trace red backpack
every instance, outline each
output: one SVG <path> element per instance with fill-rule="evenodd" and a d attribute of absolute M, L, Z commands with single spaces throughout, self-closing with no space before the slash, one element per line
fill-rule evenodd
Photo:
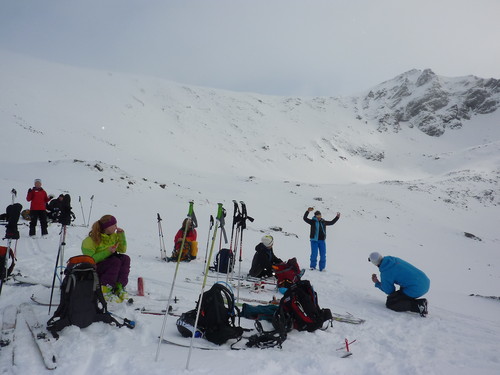
<path fill-rule="evenodd" d="M 277 279 L 277 288 L 289 288 L 293 284 L 299 281 L 301 277 L 301 270 L 299 266 L 295 257 L 285 262 L 280 263 L 273 266 L 275 276 Z"/>
<path fill-rule="evenodd" d="M 273 322 L 273 326 L 277 327 L 277 322 L 282 321 L 284 326 L 289 330 L 293 328 L 301 331 L 305 330 L 311 332 L 322 327 L 324 322 L 332 319 L 332 315 L 330 309 L 322 309 L 318 304 L 318 299 L 317 294 L 308 280 L 300 280 L 289 288 L 285 293 L 283 298 L 281 299 L 279 309 L 276 311 Z"/>

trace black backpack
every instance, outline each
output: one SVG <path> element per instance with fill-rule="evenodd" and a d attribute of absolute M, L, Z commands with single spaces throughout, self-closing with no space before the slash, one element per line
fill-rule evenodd
<path fill-rule="evenodd" d="M 239 310 L 235 305 L 233 293 L 226 287 L 220 283 L 216 283 L 211 288 L 203 294 L 195 337 L 204 336 L 207 340 L 219 345 L 224 343 L 228 340 L 242 337 L 244 329 L 235 325 L 235 318 L 239 315 Z M 197 308 L 181 315 L 176 324 L 179 332 L 185 337 L 192 337 L 197 310 L 199 305 L 198 300 Z"/>
<path fill-rule="evenodd" d="M 231 249 L 221 249 L 217 254 L 212 267 L 210 267 L 210 270 L 222 273 L 228 273 L 232 272 L 233 268 L 234 260 L 234 255 Z"/>
<path fill-rule="evenodd" d="M 7 221 L 5 239 L 19 239 L 20 235 L 18 229 L 18 223 L 22 209 L 22 205 L 19 203 L 15 203 L 10 205 L 6 208 L 6 213 L 5 217 Z"/>
<path fill-rule="evenodd" d="M 107 312 L 107 305 L 102 293 L 94 259 L 90 256 L 82 255 L 70 258 L 67 263 L 67 267 L 64 272 L 65 276 L 61 285 L 61 289 L 60 304 L 52 317 L 47 323 L 47 328 L 53 335 L 57 337 L 57 332 L 70 325 L 75 325 L 81 328 L 85 328 L 94 322 L 100 322 L 113 323 L 119 326 L 122 325 Z"/>
<path fill-rule="evenodd" d="M 76 217 L 75 215 L 72 211 L 71 202 L 71 198 L 69 194 L 65 194 L 62 201 L 59 212 L 58 213 L 57 220 L 60 224 L 65 225 L 70 225 L 73 217 L 73 221 Z"/>
<path fill-rule="evenodd" d="M 322 327 L 325 321 L 333 319 L 330 309 L 321 309 L 318 304 L 318 299 L 317 294 L 308 280 L 300 280 L 288 288 L 281 300 L 279 309 L 275 312 L 275 319 L 272 324 L 278 329 L 276 322 L 280 322 L 280 324 L 285 324 L 288 330 L 294 328 L 300 331 L 307 331 L 311 332 Z"/>

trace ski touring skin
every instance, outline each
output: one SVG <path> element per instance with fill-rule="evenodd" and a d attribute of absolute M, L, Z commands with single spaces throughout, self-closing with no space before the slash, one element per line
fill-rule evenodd
<path fill-rule="evenodd" d="M 53 370 L 57 368 L 57 357 L 53 348 L 53 340 L 45 328 L 45 325 L 40 322 L 36 316 L 31 306 L 24 304 L 21 307 L 21 313 L 31 333 L 41 355 L 46 368 L 49 370 Z"/>

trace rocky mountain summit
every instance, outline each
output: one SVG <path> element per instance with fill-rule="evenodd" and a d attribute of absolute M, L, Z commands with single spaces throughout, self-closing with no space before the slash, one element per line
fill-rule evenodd
<path fill-rule="evenodd" d="M 390 130 L 397 132 L 401 129 L 402 123 L 406 123 L 407 126 L 416 127 L 430 136 L 440 136 L 448 129 L 454 129 L 461 128 L 465 121 L 476 115 L 492 113 L 500 107 L 500 80 L 491 78 L 487 79 L 471 76 L 452 78 L 438 76 L 431 69 L 419 70 L 414 69 L 398 76 L 373 88 L 364 96 L 357 99 L 358 118 L 365 118 L 378 121 L 378 131 L 382 132 Z"/>

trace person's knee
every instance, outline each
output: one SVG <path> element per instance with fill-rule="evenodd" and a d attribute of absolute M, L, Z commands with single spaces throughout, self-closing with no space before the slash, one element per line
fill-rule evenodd
<path fill-rule="evenodd" d="M 125 254 L 121 254 L 120 257 L 121 265 L 124 266 L 130 266 L 131 260 L 129 256 Z"/>

